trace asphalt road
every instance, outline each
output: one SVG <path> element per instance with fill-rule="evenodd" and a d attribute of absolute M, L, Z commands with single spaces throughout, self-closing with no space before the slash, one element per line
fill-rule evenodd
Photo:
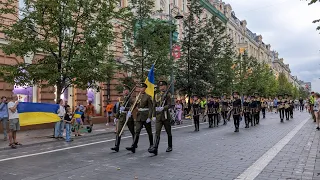
<path fill-rule="evenodd" d="M 233 121 L 230 121 L 227 126 L 221 126 L 217 128 L 209 129 L 208 124 L 204 123 L 200 126 L 200 132 L 193 132 L 194 128 L 193 125 L 182 125 L 174 127 L 173 134 L 173 151 L 168 153 L 165 151 L 167 147 L 167 137 L 165 132 L 162 133 L 158 156 L 152 156 L 147 150 L 149 143 L 146 135 L 141 135 L 137 150 L 134 154 L 124 149 L 132 143 L 132 137 L 124 137 L 121 142 L 120 152 L 114 153 L 110 149 L 114 144 L 114 135 L 110 134 L 80 139 L 71 143 L 62 142 L 58 142 L 35 146 L 27 147 L 20 147 L 15 150 L 8 150 L 0 151 L 0 180 L 33 180 L 37 179 L 54 180 L 86 179 L 109 180 L 124 180 L 143 179 L 162 180 L 175 179 L 173 180 L 224 179 L 231 180 L 240 176 L 267 152 L 294 129 L 300 125 L 309 118 L 309 114 L 297 112 L 292 120 L 281 123 L 277 114 L 271 113 L 267 113 L 267 118 L 261 120 L 259 125 L 245 129 L 243 120 L 241 123 L 239 133 L 234 133 Z"/>

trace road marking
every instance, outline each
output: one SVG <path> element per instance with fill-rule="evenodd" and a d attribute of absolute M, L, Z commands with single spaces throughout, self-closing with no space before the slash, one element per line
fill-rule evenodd
<path fill-rule="evenodd" d="M 283 138 L 277 143 L 272 147 L 265 153 L 254 163 L 240 175 L 235 179 L 237 180 L 252 180 L 256 178 L 262 171 L 274 158 L 283 148 L 298 132 L 305 124 L 310 118 L 303 120 L 298 126 L 297 126 L 292 130 Z"/>
<path fill-rule="evenodd" d="M 115 141 L 115 139 L 110 139 L 108 140 L 99 141 L 85 144 L 84 144 L 68 147 L 52 150 L 36 153 L 24 155 L 12 157 L 8 158 L 0 159 L 0 163 L 1 162 L 18 159 L 35 156 L 52 153 L 56 152 L 63 151 L 71 149 L 75 149 L 76 148 L 88 146 L 98 144 L 104 143 L 112 141 Z M 176 127 L 172 128 L 172 130 L 184 128 L 190 127 L 195 125 L 192 124 L 191 125 L 181 126 Z M 124 137 L 120 137 L 123 139 L 132 138 L 132 136 L 126 136 Z M 147 133 L 143 133 L 139 136 L 147 135 Z M 202 124 L 208 124 L 206 123 L 199 123 Z M 165 131 L 164 129 L 161 131 Z"/>

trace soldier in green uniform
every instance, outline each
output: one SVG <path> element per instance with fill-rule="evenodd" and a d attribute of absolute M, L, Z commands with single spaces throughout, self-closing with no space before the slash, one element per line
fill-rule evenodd
<path fill-rule="evenodd" d="M 152 153 L 156 155 L 158 154 L 158 148 L 160 140 L 160 136 L 163 125 L 164 127 L 168 137 L 168 147 L 166 151 L 167 152 L 171 152 L 172 150 L 172 136 L 171 129 L 170 114 L 169 110 L 171 106 L 171 97 L 170 93 L 166 93 L 167 89 L 167 82 L 165 81 L 159 81 L 158 85 L 159 87 L 160 92 L 155 94 L 154 105 L 153 113 L 155 118 L 155 128 L 156 126 L 155 138 L 154 147 L 150 149 L 149 148 L 149 153 Z"/>
<path fill-rule="evenodd" d="M 129 87 L 125 85 L 124 88 L 123 92 L 123 96 L 120 100 L 120 104 L 118 108 L 117 113 L 115 116 L 115 121 L 119 121 L 117 123 L 117 129 L 116 136 L 115 147 L 114 147 L 110 149 L 117 152 L 119 151 L 119 149 L 121 138 L 119 135 L 126 121 L 126 118 L 128 118 L 128 120 L 127 125 L 130 132 L 133 138 L 134 138 L 134 121 L 131 115 L 131 112 L 128 112 L 132 104 L 132 100 L 130 96 L 129 98 L 129 93 L 130 89 Z"/>
<path fill-rule="evenodd" d="M 149 149 L 151 149 L 153 145 L 153 137 L 151 125 L 151 121 L 153 109 L 153 105 L 152 98 L 150 95 L 146 94 L 145 89 L 146 91 L 147 86 L 145 83 L 141 83 L 139 87 L 140 89 L 140 95 L 135 108 L 138 108 L 137 119 L 136 117 L 135 124 L 135 134 L 132 146 L 125 149 L 134 153 L 137 146 L 139 140 L 139 136 L 142 128 L 145 127 L 148 134 L 150 146 Z"/>

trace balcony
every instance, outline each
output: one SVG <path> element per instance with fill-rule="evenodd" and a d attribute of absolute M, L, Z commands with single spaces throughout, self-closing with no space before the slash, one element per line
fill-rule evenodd
<path fill-rule="evenodd" d="M 228 22 L 228 18 L 222 13 L 218 10 L 211 4 L 206 0 L 200 0 L 200 4 L 208 11 L 213 15 L 217 16 L 223 23 L 227 23 Z"/>

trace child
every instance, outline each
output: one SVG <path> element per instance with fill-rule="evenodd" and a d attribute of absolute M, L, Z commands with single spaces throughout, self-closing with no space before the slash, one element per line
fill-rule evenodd
<path fill-rule="evenodd" d="M 71 129 L 72 125 L 71 125 L 73 122 L 73 115 L 71 111 L 71 108 L 69 107 L 66 108 L 67 111 L 64 117 L 64 119 L 66 130 L 66 142 L 70 142 L 74 140 L 71 139 Z"/>
<path fill-rule="evenodd" d="M 83 123 L 82 119 L 81 119 L 84 113 L 83 112 L 82 110 L 81 112 L 81 108 L 80 106 L 76 108 L 74 115 L 75 120 L 74 125 L 75 132 L 75 136 L 81 136 L 80 132 L 80 128 L 83 124 Z"/>

